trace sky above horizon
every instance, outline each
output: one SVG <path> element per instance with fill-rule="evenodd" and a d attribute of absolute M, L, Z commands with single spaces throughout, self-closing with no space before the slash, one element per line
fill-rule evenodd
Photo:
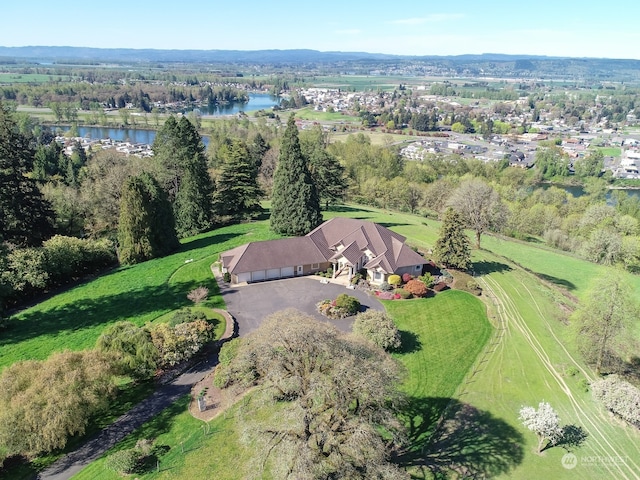
<path fill-rule="evenodd" d="M 397 3 L 354 0 L 312 2 L 286 0 L 229 2 L 193 0 L 184 3 L 161 0 L 112 0 L 103 2 L 60 0 L 12 1 L 3 7 L 0 46 L 76 46 L 80 47 L 227 50 L 296 49 L 382 53 L 406 55 L 450 55 L 492 53 L 582 57 L 625 58 L 640 59 L 640 30 L 637 26 L 640 12 L 640 3 L 635 0 L 616 0 L 608 2 L 561 0 L 539 0 L 535 2 L 518 2 L 502 0 L 439 2 L 427 0 L 406 0 Z"/>

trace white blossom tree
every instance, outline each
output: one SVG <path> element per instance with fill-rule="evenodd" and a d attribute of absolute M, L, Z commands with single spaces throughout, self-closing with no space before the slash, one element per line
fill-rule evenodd
<path fill-rule="evenodd" d="M 540 453 L 544 447 L 556 445 L 562 438 L 563 434 L 563 430 L 560 426 L 560 420 L 556 411 L 546 402 L 540 402 L 537 411 L 534 407 L 528 406 L 523 406 L 520 410 L 519 415 L 519 419 L 525 427 L 532 431 L 538 436 L 538 441 L 537 452 Z"/>

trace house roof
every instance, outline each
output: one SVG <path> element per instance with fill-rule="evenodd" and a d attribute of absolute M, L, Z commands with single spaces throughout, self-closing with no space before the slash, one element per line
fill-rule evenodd
<path fill-rule="evenodd" d="M 287 238 L 261 242 L 252 242 L 220 254 L 222 262 L 230 273 L 239 273 L 298 265 L 327 262 L 343 257 L 354 266 L 366 253 L 370 258 L 364 268 L 378 268 L 387 273 L 393 273 L 402 267 L 425 264 L 426 260 L 405 244 L 405 237 L 376 223 L 355 219 L 336 217 L 325 222 L 303 237 Z"/>

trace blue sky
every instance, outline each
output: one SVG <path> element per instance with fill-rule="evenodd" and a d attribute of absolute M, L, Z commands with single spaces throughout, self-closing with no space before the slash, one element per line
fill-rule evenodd
<path fill-rule="evenodd" d="M 606 2 L 590 0 L 483 1 L 473 0 L 442 1 L 420 0 L 387 1 L 327 0 L 319 2 L 280 0 L 243 1 L 195 0 L 182 1 L 112 0 L 85 0 L 81 2 L 66 0 L 10 0 L 2 9 L 0 46 L 47 45 L 128 48 L 183 49 L 230 49 L 247 50 L 305 48 L 327 51 L 360 51 L 414 55 L 452 55 L 470 53 L 495 53 L 640 59 L 640 3 L 636 0 L 613 0 Z"/>

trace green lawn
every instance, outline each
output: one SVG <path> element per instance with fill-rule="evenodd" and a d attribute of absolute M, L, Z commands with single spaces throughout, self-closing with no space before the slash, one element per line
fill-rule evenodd
<path fill-rule="evenodd" d="M 322 121 L 341 122 L 350 123 L 355 122 L 360 123 L 360 119 L 357 117 L 345 115 L 340 112 L 327 112 L 317 111 L 310 107 L 307 107 L 295 112 L 295 117 L 305 120 L 310 120 L 322 122 Z"/>
<path fill-rule="evenodd" d="M 595 377 L 576 352 L 564 319 L 575 301 L 561 293 L 566 290 L 580 299 L 595 277 L 607 269 L 565 254 L 528 244 L 483 235 L 483 250 L 473 252 L 474 265 L 496 334 L 487 342 L 491 331 L 480 302 L 466 293 L 451 291 L 426 300 L 386 303 L 386 307 L 404 332 L 406 351 L 396 356 L 409 371 L 404 388 L 412 400 L 404 409 L 414 453 L 403 458 L 417 478 L 421 478 L 419 449 L 436 424 L 445 405 L 449 405 L 446 418 L 456 417 L 445 435 L 432 437 L 428 451 L 440 452 L 427 458 L 428 462 L 453 461 L 475 463 L 490 477 L 511 478 L 640 478 L 640 433 L 613 421 L 583 388 L 584 380 Z M 220 229 L 187 241 L 179 254 L 116 271 L 43 302 L 17 316 L 25 330 L 9 330 L 13 343 L 3 336 L 1 365 L 7 365 L 20 358 L 43 358 L 58 348 L 90 348 L 105 324 L 124 318 L 144 323 L 190 303 L 185 297 L 187 290 L 210 279 L 209 265 L 220 251 L 248 241 L 271 238 L 266 221 Z M 242 478 L 250 474 L 243 470 L 243 449 L 233 420 L 234 410 L 210 423 L 211 433 L 204 436 L 199 423 L 178 405 L 146 427 L 158 438 L 157 443 L 171 448 L 160 460 L 161 473 L 149 473 L 138 478 Z M 589 433 L 583 446 L 573 450 L 579 461 L 575 470 L 565 470 L 560 461 L 566 450 L 555 446 L 539 455 L 534 453 L 535 436 L 522 427 L 516 418 L 521 405 L 533 405 L 548 400 L 559 413 L 563 424 L 577 424 Z M 325 213 L 325 217 L 345 216 L 378 222 L 407 237 L 409 244 L 428 249 L 437 239 L 439 223 L 412 215 L 349 205 Z M 111 478 L 98 461 L 87 468 L 77 478 Z M 151 435 L 143 430 L 126 439 L 128 443 Z M 640 277 L 628 275 L 636 290 L 640 293 Z M 213 294 L 208 306 L 221 306 L 222 300 Z M 570 366 L 580 371 L 572 376 Z"/>
<path fill-rule="evenodd" d="M 48 299 L 14 316 L 10 328 L 4 332 L 0 340 L 0 369 L 20 360 L 47 358 L 51 353 L 65 349 L 76 350 L 91 348 L 104 328 L 108 325 L 121 320 L 128 320 L 140 325 L 151 321 L 169 312 L 191 304 L 186 295 L 192 289 L 200 285 L 208 286 L 210 293 L 209 300 L 203 305 L 215 308 L 224 308 L 224 304 L 217 292 L 217 285 L 210 272 L 210 267 L 220 252 L 249 241 L 262 240 L 275 237 L 264 221 L 222 228 L 184 241 L 179 252 L 166 257 L 149 261 L 138 265 L 120 268 Z"/>

